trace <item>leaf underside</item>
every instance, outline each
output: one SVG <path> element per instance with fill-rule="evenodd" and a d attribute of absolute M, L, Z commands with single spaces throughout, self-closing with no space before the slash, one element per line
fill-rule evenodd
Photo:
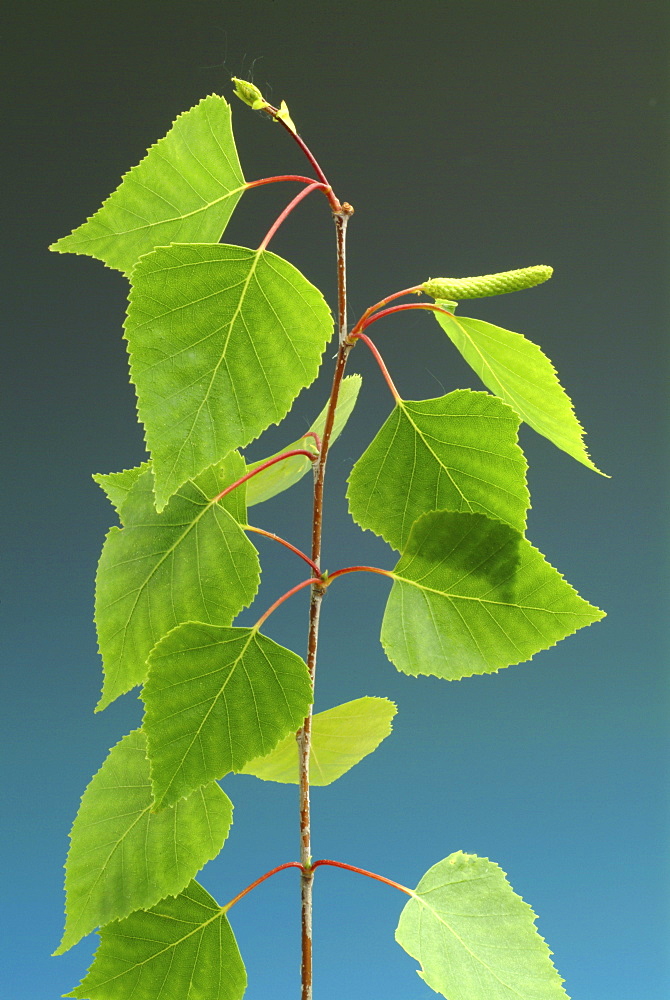
<path fill-rule="evenodd" d="M 153 476 L 151 468 L 138 476 L 119 512 L 125 527 L 111 529 L 104 544 L 96 581 L 96 620 L 100 651 L 103 659 L 104 685 L 98 711 L 145 679 L 147 655 L 158 640 L 182 621 L 196 620 L 226 625 L 254 598 L 259 582 L 260 569 L 255 549 L 238 523 L 247 523 L 243 484 L 218 503 L 211 502 L 223 488 L 244 474 L 244 461 L 238 453 L 232 453 L 218 466 L 207 470 L 193 482 L 183 486 L 162 514 L 157 514 L 153 502 Z"/>
<path fill-rule="evenodd" d="M 603 613 L 586 602 L 521 534 L 512 527 L 479 514 L 440 511 L 424 514 L 414 525 L 405 550 L 393 572 L 394 581 L 382 623 L 381 642 L 389 659 L 402 671 L 410 675 L 427 674 L 452 680 L 475 674 L 485 674 L 529 659 L 537 652 L 550 646 L 581 628 L 603 617 Z"/>
<path fill-rule="evenodd" d="M 80 1000 L 154 1000 L 161 996 L 169 1000 L 241 1000 L 246 987 L 246 974 L 236 941 L 225 913 L 199 883 L 192 881 L 177 897 L 162 900 L 150 909 L 133 913 L 123 920 L 109 924 L 101 930 L 99 947 L 87 976 L 68 996 Z"/>
<path fill-rule="evenodd" d="M 218 854 L 227 836 L 232 820 L 232 804 L 217 784 L 209 784 L 173 807 L 158 813 L 154 812 L 145 734 L 136 729 L 114 747 L 84 793 L 70 836 L 71 843 L 66 866 L 66 922 L 64 934 L 56 954 L 65 952 L 93 929 L 125 916 L 135 910 L 149 907 L 168 895 L 174 895 L 183 890 L 204 864 Z"/>
<path fill-rule="evenodd" d="M 137 389 L 139 415 L 154 465 L 156 505 L 160 511 L 179 486 L 235 449 L 244 446 L 286 415 L 298 393 L 316 378 L 324 349 L 333 329 L 332 315 L 322 295 L 293 265 L 267 250 L 255 250 L 222 244 L 174 244 L 145 255 L 135 267 L 125 328 L 131 362 L 131 378 Z"/>
<path fill-rule="evenodd" d="M 92 256 L 129 275 L 140 256 L 171 242 L 215 242 L 220 239 L 235 207 L 246 188 L 232 134 L 230 105 L 220 96 L 210 95 L 193 108 L 179 116 L 166 136 L 150 148 L 144 159 L 124 176 L 120 185 L 93 216 L 70 234 L 52 245 L 51 250 Z"/>
<path fill-rule="evenodd" d="M 403 549 L 415 520 L 422 514 L 432 510 L 482 512 L 524 531 L 529 500 L 526 484 L 527 463 L 517 441 L 519 416 L 498 398 L 487 393 L 458 390 L 440 398 L 417 401 L 398 401 L 394 410 L 352 470 L 347 496 L 352 517 L 362 527 L 372 530 L 399 551 Z"/>
<path fill-rule="evenodd" d="M 168 633 L 151 652 L 149 676 L 142 695 L 146 709 L 144 725 L 147 734 L 153 790 L 158 806 L 172 803 L 198 786 L 242 768 L 248 761 L 271 752 L 280 740 L 299 729 L 312 703 L 312 685 L 303 659 L 251 628 L 225 628 L 189 622 Z"/>
<path fill-rule="evenodd" d="M 311 459 L 301 456 L 293 456 L 261 471 L 247 482 L 247 503 L 249 507 L 269 499 L 297 483 L 312 467 Z M 354 408 L 362 382 L 360 375 L 355 374 L 344 378 L 341 384 L 330 441 L 331 445 L 339 436 L 347 422 Z M 316 449 L 316 443 L 313 437 L 306 435 L 265 459 L 250 464 L 247 471 L 251 471 L 270 459 L 284 452 L 305 447 Z M 308 430 L 322 437 L 328 408 L 327 403 Z"/>
<path fill-rule="evenodd" d="M 312 716 L 310 768 L 310 786 L 323 786 L 331 784 L 372 752 L 391 732 L 391 721 L 396 713 L 396 706 L 386 698 L 363 697 Z M 295 736 L 287 736 L 268 756 L 254 759 L 240 769 L 240 773 L 253 775 L 261 779 L 284 783 L 298 784 L 298 751 Z"/>
<path fill-rule="evenodd" d="M 512 889 L 499 866 L 486 859 L 456 852 L 431 868 L 421 880 L 402 912 L 396 932 L 396 939 L 403 949 L 420 962 L 423 971 L 418 973 L 432 989 L 450 1000 L 568 1000 L 561 979 L 552 963 L 550 950 L 535 928 L 533 910 Z"/>
<path fill-rule="evenodd" d="M 554 367 L 538 346 L 519 334 L 480 320 L 434 312 L 437 321 L 466 360 L 488 388 L 511 406 L 526 423 L 576 460 L 594 471 L 599 472 L 587 453 L 583 440 L 584 431 L 575 415 L 572 403 L 559 382 Z M 448 308 L 448 304 L 438 300 L 437 304 Z"/>

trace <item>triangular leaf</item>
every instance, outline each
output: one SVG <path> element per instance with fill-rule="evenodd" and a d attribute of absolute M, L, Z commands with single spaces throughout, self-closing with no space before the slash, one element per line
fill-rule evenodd
<path fill-rule="evenodd" d="M 330 784 L 353 767 L 374 750 L 391 732 L 391 721 L 396 713 L 396 706 L 385 698 L 363 697 L 312 716 L 310 768 L 310 785 L 321 786 Z M 240 773 L 253 775 L 264 780 L 298 784 L 298 752 L 295 736 L 288 736 L 267 756 L 254 759 L 240 769 Z"/>
<path fill-rule="evenodd" d="M 451 680 L 492 671 L 527 660 L 582 627 L 602 618 L 604 613 L 586 603 L 519 531 L 479 514 L 438 511 L 422 515 L 415 524 L 401 558 L 392 574 L 394 581 L 382 624 L 381 641 L 389 658 L 399 670 L 411 675 L 433 675 Z"/>
<path fill-rule="evenodd" d="M 147 911 L 135 912 L 125 919 L 108 925 L 100 931 L 101 941 L 92 966 L 83 982 L 66 996 L 80 1000 L 154 1000 L 162 996 L 167 1000 L 241 1000 L 246 987 L 246 972 L 231 928 L 223 908 L 196 882 L 192 881 L 188 887 L 175 898 L 164 899 Z"/>
<path fill-rule="evenodd" d="M 125 175 L 120 185 L 91 218 L 67 236 L 52 245 L 53 250 L 93 256 L 128 274 L 140 256 L 170 242 L 213 242 L 219 240 L 237 203 L 246 188 L 232 134 L 230 107 L 222 96 L 210 95 L 193 108 L 179 116 L 166 136 L 150 148 L 145 158 Z"/>
<path fill-rule="evenodd" d="M 538 346 L 519 334 L 480 320 L 434 312 L 436 319 L 468 363 L 491 391 L 502 398 L 532 427 L 578 461 L 594 471 L 600 472 L 589 457 L 583 442 L 584 431 L 575 415 L 571 401 L 559 382 L 554 367 Z M 438 301 L 437 305 L 449 305 Z"/>
<path fill-rule="evenodd" d="M 251 628 L 225 628 L 190 622 L 170 631 L 151 652 L 149 676 L 142 695 L 146 708 L 144 725 L 147 735 L 154 796 L 159 807 L 173 802 L 201 785 L 243 767 L 250 759 L 267 754 L 281 739 L 300 728 L 312 701 L 312 687 L 306 665 L 299 656 Z"/>
<path fill-rule="evenodd" d="M 312 463 L 308 458 L 301 456 L 294 456 L 265 469 L 247 482 L 247 505 L 251 506 L 264 501 L 287 489 L 299 481 L 312 467 Z M 347 422 L 356 402 L 362 380 L 359 374 L 345 377 L 342 381 L 330 440 L 331 444 L 337 439 Z M 249 465 L 249 472 L 272 458 L 286 451 L 307 447 L 316 449 L 315 439 L 306 435 L 267 458 Z M 322 437 L 328 408 L 327 404 L 308 430 Z"/>
<path fill-rule="evenodd" d="M 332 315 L 322 295 L 294 266 L 269 251 L 218 244 L 164 246 L 143 257 L 135 269 L 125 330 L 131 359 L 131 377 L 137 388 L 139 416 L 145 427 L 146 441 L 154 462 L 156 504 L 159 511 L 179 486 L 234 449 L 244 446 L 286 415 L 298 393 L 316 378 L 325 346 L 333 330 Z"/>
<path fill-rule="evenodd" d="M 519 416 L 498 398 L 487 393 L 458 390 L 440 398 L 418 401 L 397 401 L 395 409 L 351 471 L 348 494 L 350 513 L 356 522 L 380 535 L 396 549 L 402 550 L 414 521 L 422 514 L 431 510 L 476 511 L 504 521 L 524 531 L 529 498 L 525 477 L 527 464 L 517 441 Z"/>
<path fill-rule="evenodd" d="M 100 486 L 120 517 L 122 506 L 125 502 L 131 490 L 141 475 L 151 469 L 151 461 L 145 461 L 140 466 L 114 473 L 102 474 L 95 474 L 91 477 Z"/>
<path fill-rule="evenodd" d="M 153 804 L 145 735 L 137 729 L 115 746 L 86 789 L 70 835 L 71 843 L 66 866 L 66 923 L 64 935 L 56 954 L 63 953 L 94 929 L 139 909 L 149 907 L 168 895 L 175 895 L 187 886 L 197 872 L 218 854 L 227 836 L 232 820 L 232 804 L 217 784 L 209 784 L 173 807 L 158 814 L 152 811 Z"/>
<path fill-rule="evenodd" d="M 536 918 L 530 906 L 513 891 L 500 867 L 487 859 L 456 852 L 434 866 L 423 877 L 402 912 L 396 932 L 396 939 L 403 949 L 420 962 L 423 971 L 418 973 L 432 989 L 450 1000 L 568 1000 L 561 979 L 552 963 L 550 951 L 534 924 Z"/>
<path fill-rule="evenodd" d="M 193 619 L 227 625 L 254 598 L 261 574 L 256 551 L 237 521 L 246 522 L 243 484 L 217 503 L 211 502 L 223 488 L 244 474 L 244 461 L 234 452 L 218 466 L 207 470 L 193 482 L 182 487 L 162 515 L 157 514 L 153 502 L 153 478 L 151 468 L 139 476 L 120 509 L 124 528 L 112 528 L 106 538 L 98 568 L 96 587 L 96 622 L 104 672 L 104 685 L 98 711 L 145 679 L 147 656 L 155 643 L 179 623 Z"/>

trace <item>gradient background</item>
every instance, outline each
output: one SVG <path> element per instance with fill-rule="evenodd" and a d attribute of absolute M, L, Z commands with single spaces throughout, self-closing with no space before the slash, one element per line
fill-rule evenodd
<path fill-rule="evenodd" d="M 376 636 L 388 589 L 383 580 L 360 574 L 333 588 L 325 605 L 317 700 L 319 710 L 364 694 L 389 696 L 400 706 L 393 734 L 375 754 L 329 789 L 314 791 L 314 855 L 348 861 L 412 885 L 433 864 L 458 848 L 495 859 L 533 907 L 574 1000 L 663 1000 L 668 994 L 667 744 L 666 545 L 666 481 L 668 61 L 669 13 L 666 2 L 454 2 L 316 2 L 273 0 L 17 3 L 1 22 L 9 232 L 4 238 L 7 401 L 5 635 L 3 797 L 3 1000 L 49 1000 L 73 988 L 86 969 L 97 940 L 93 934 L 64 957 L 51 959 L 62 925 L 62 865 L 79 796 L 111 745 L 140 721 L 140 706 L 132 693 L 94 717 L 101 677 L 91 620 L 95 564 L 113 514 L 90 474 L 128 468 L 144 458 L 120 333 L 127 282 L 92 259 L 48 254 L 46 246 L 84 220 L 179 114 L 211 91 L 230 95 L 230 75 L 252 78 L 276 104 L 283 98 L 341 197 L 357 207 L 349 229 L 351 320 L 383 295 L 436 274 L 469 275 L 545 262 L 556 267 L 553 281 L 531 292 L 461 306 L 461 311 L 520 331 L 539 343 L 553 360 L 585 426 L 593 459 L 613 478 L 599 478 L 524 427 L 533 501 L 528 536 L 587 599 L 607 609 L 608 618 L 519 667 L 457 683 L 404 677 L 386 661 Z M 390 889 L 344 871 L 321 869 L 315 893 L 315 980 L 318 999 L 419 1000 L 433 996 L 392 936 L 404 899 Z M 225 851 L 201 878 L 222 903 L 264 871 L 297 855 L 295 790 L 238 776 L 224 782 L 236 806 L 236 822 Z M 298 877 L 288 870 L 236 906 L 231 918 L 250 973 L 248 1000 L 298 997 Z M 366 381 L 357 413 L 331 455 L 324 565 L 395 562 L 386 545 L 348 525 L 342 491 L 349 469 L 391 408 L 391 397 L 363 347 L 350 360 Z M 476 382 L 429 316 L 413 313 L 373 328 L 399 389 L 408 398 L 432 397 Z M 333 300 L 333 235 L 324 201 L 312 197 L 285 224 L 271 247 L 296 263 Z M 298 151 L 278 127 L 235 102 L 235 131 L 247 178 L 306 169 Z M 245 196 L 225 239 L 255 246 L 295 188 L 275 186 Z M 292 492 L 253 511 L 256 522 L 308 547 L 308 480 Z M 323 403 L 328 377 L 300 396 L 284 431 L 270 433 L 247 452 L 255 459 L 299 435 Z M 266 545 L 267 568 L 258 609 L 304 576 L 298 560 Z M 271 619 L 270 635 L 303 652 L 307 600 L 300 594 Z"/>

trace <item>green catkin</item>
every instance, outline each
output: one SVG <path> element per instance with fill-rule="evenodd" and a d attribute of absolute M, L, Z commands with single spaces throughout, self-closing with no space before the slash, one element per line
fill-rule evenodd
<path fill-rule="evenodd" d="M 497 295 L 533 287 L 547 280 L 552 276 L 553 268 L 545 265 L 537 265 L 519 269 L 476 277 L 456 278 L 441 278 L 429 279 L 420 286 L 421 290 L 435 299 L 449 299 L 456 300 Z"/>

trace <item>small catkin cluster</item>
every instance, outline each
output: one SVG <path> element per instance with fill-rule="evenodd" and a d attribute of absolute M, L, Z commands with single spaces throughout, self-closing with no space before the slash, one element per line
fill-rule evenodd
<path fill-rule="evenodd" d="M 545 265 L 537 265 L 519 269 L 476 277 L 456 278 L 441 278 L 429 279 L 420 286 L 422 291 L 436 299 L 447 299 L 456 300 L 497 295 L 503 294 L 532 287 L 547 280 L 552 276 L 553 268 Z"/>

